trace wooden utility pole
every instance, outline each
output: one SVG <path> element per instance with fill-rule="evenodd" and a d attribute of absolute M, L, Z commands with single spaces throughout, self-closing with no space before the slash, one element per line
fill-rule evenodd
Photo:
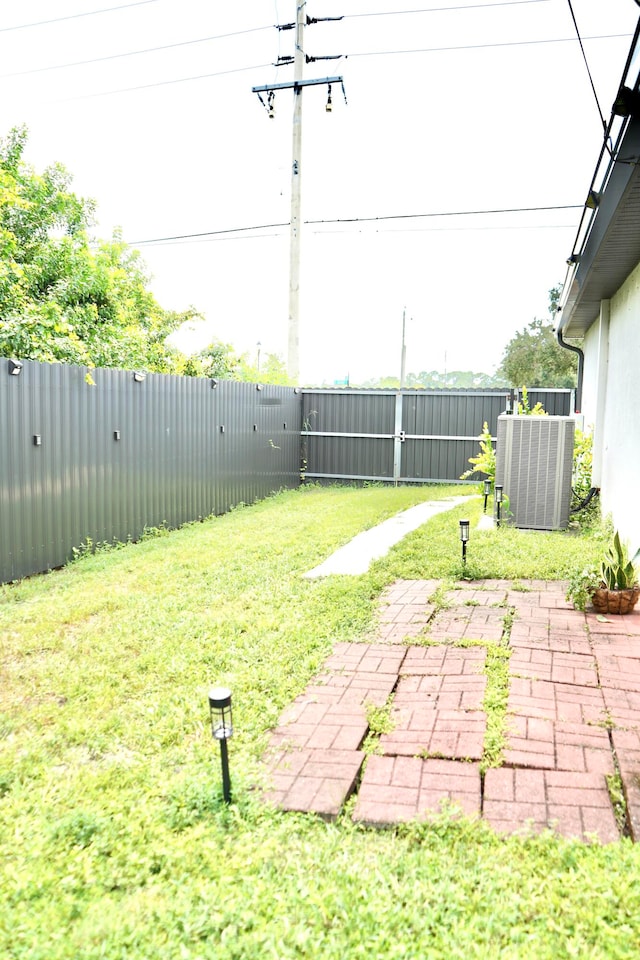
<path fill-rule="evenodd" d="M 405 384 L 406 364 L 406 347 L 405 332 L 406 306 L 403 310 L 402 319 L 402 329 L 401 352 L 400 384 L 400 389 L 404 389 Z"/>
<path fill-rule="evenodd" d="M 328 85 L 327 111 L 331 110 L 331 84 L 340 84 L 346 103 L 343 76 L 333 76 L 307 80 L 303 80 L 303 69 L 306 62 L 339 59 L 339 56 L 308 57 L 304 50 L 304 25 L 326 21 L 343 19 L 339 17 L 308 18 L 306 14 L 306 0 L 296 0 L 296 24 L 280 25 L 278 30 L 295 29 L 295 47 L 294 56 L 278 57 L 278 65 L 294 63 L 294 81 L 257 86 L 252 88 L 268 111 L 270 117 L 274 116 L 273 103 L 276 91 L 292 88 L 294 96 L 293 115 L 290 229 L 288 340 L 287 373 L 295 383 L 299 381 L 301 231 L 302 135 L 302 89 L 307 86 Z M 266 105 L 261 93 L 269 94 Z"/>
<path fill-rule="evenodd" d="M 302 170 L 301 162 L 302 140 L 302 108 L 304 52 L 303 39 L 306 14 L 306 0 L 301 0 L 297 3 L 296 16 L 294 62 L 292 157 L 291 187 L 290 238 L 288 336 L 287 373 L 296 384 L 299 379 L 299 339 L 300 305 L 301 219 L 301 192 Z"/>

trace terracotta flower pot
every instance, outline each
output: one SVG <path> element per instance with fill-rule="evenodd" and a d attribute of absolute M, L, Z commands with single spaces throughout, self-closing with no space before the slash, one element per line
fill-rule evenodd
<path fill-rule="evenodd" d="M 596 590 L 592 596 L 592 603 L 594 608 L 597 613 L 606 614 L 626 614 L 631 612 L 636 605 L 640 596 L 640 586 L 637 585 L 632 588 L 619 590 L 610 590 L 604 587 Z"/>

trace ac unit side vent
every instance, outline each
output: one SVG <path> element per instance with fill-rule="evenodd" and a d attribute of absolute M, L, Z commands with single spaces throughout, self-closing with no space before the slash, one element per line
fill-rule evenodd
<path fill-rule="evenodd" d="M 546 416 L 548 417 L 503 415 L 498 418 L 496 458 L 496 482 L 503 485 L 504 493 L 509 499 L 509 519 L 516 527 L 545 530 L 564 529 L 568 523 L 570 512 L 575 421 L 569 417 Z"/>

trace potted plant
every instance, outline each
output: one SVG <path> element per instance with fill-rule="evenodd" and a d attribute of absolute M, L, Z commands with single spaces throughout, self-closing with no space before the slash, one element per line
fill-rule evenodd
<path fill-rule="evenodd" d="M 607 549 L 599 568 L 588 568 L 570 578 L 566 599 L 574 603 L 576 609 L 585 610 L 587 602 L 591 600 L 596 613 L 623 614 L 632 612 L 640 597 L 640 589 L 635 564 L 640 556 L 640 549 L 631 560 L 627 549 L 616 530 L 612 542 Z"/>

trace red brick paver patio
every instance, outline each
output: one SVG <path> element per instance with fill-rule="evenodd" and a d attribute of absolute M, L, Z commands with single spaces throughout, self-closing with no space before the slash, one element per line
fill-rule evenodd
<path fill-rule="evenodd" d="M 336 817 L 351 794 L 356 794 L 352 817 L 359 822 L 378 826 L 437 815 L 446 806 L 487 821 L 496 831 L 507 833 L 552 829 L 566 836 L 610 842 L 620 837 L 606 777 L 620 774 L 627 806 L 626 834 L 640 840 L 640 614 L 603 618 L 575 611 L 565 600 L 565 583 L 492 581 L 462 583 L 434 604 L 438 581 L 403 581 L 390 586 L 381 597 L 379 626 L 370 643 L 338 643 L 318 674 L 281 716 L 266 757 L 269 782 L 265 797 L 280 808 Z M 486 732 L 485 695 L 492 680 L 486 651 L 504 647 L 509 658 L 509 686 L 503 766 L 481 771 Z M 378 735 L 368 729 L 372 706 L 388 711 L 391 729 Z"/>

